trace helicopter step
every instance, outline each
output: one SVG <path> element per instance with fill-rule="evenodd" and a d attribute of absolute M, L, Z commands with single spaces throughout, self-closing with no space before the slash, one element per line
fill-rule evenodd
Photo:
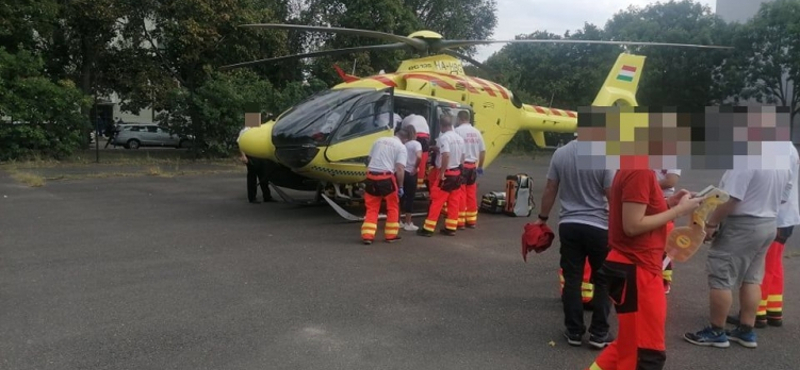
<path fill-rule="evenodd" d="M 353 222 L 363 222 L 365 217 L 360 217 L 353 214 L 347 211 L 334 201 L 324 194 L 320 194 L 323 199 L 342 217 L 346 220 Z M 412 217 L 424 216 L 428 213 L 412 213 Z M 379 214 L 378 220 L 386 220 L 386 214 Z"/>

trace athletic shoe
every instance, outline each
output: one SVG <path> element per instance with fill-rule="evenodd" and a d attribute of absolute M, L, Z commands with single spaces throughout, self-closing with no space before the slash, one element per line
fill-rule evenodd
<path fill-rule="evenodd" d="M 767 324 L 770 326 L 777 327 L 781 327 L 782 325 L 782 319 L 771 318 L 767 318 L 766 324 Z M 758 321 L 757 324 L 758 326 Z"/>
<path fill-rule="evenodd" d="M 402 221 L 399 222 L 399 226 L 401 229 L 405 229 L 406 225 L 406 223 Z"/>
<path fill-rule="evenodd" d="M 567 331 L 564 332 L 564 337 L 565 337 L 569 345 L 578 347 L 582 345 L 582 335 L 572 334 L 571 334 Z"/>
<path fill-rule="evenodd" d="M 440 233 L 444 235 L 451 236 L 455 236 L 456 234 L 456 232 L 452 230 L 450 230 L 443 228 L 444 229 L 440 229 Z"/>
<path fill-rule="evenodd" d="M 476 229 L 476 224 L 468 224 L 467 223 L 466 228 L 471 229 Z"/>
<path fill-rule="evenodd" d="M 371 245 L 372 244 L 372 240 L 364 239 L 362 240 L 363 244 L 367 245 Z"/>
<path fill-rule="evenodd" d="M 665 294 L 669 294 L 671 290 L 671 283 L 667 282 L 664 282 L 664 284 Z"/>
<path fill-rule="evenodd" d="M 393 243 L 398 241 L 402 239 L 402 237 L 398 235 L 398 236 L 394 237 L 396 238 L 388 239 L 384 240 L 388 243 Z"/>
<path fill-rule="evenodd" d="M 419 227 L 418 227 L 413 224 L 414 223 L 404 224 L 403 229 L 406 231 L 415 231 L 419 230 Z"/>
<path fill-rule="evenodd" d="M 728 348 L 730 345 L 728 338 L 724 330 L 716 331 L 711 327 L 707 327 L 702 330 L 695 333 L 685 333 L 684 338 L 687 341 L 693 344 L 701 346 L 711 346 L 719 348 Z"/>
<path fill-rule="evenodd" d="M 757 348 L 756 335 L 752 330 L 745 332 L 740 328 L 742 327 L 738 327 L 733 330 L 726 332 L 727 337 L 732 341 L 736 342 L 747 348 Z"/>
<path fill-rule="evenodd" d="M 421 228 L 417 230 L 417 235 L 422 236 L 428 237 L 432 237 L 434 233 L 431 231 L 426 230 L 422 228 Z"/>
<path fill-rule="evenodd" d="M 608 346 L 614 341 L 614 337 L 609 333 L 603 336 L 598 336 L 591 333 L 589 339 L 589 344 L 593 347 L 597 349 L 602 349 Z"/>

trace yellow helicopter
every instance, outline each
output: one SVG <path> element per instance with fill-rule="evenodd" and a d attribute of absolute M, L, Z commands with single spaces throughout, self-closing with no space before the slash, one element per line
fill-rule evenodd
<path fill-rule="evenodd" d="M 393 114 L 404 116 L 412 113 L 425 117 L 430 127 L 431 140 L 437 139 L 439 118 L 467 110 L 474 126 L 482 133 L 486 146 L 485 166 L 489 166 L 519 130 L 529 131 L 537 146 L 545 147 L 544 132 L 573 133 L 577 130 L 577 112 L 573 111 L 525 104 L 509 89 L 491 81 L 466 75 L 460 58 L 477 67 L 486 68 L 481 63 L 450 49 L 495 43 L 585 43 L 627 45 L 675 46 L 705 48 L 729 48 L 721 46 L 665 43 L 573 40 L 445 40 L 439 33 L 419 30 L 408 37 L 367 30 L 282 24 L 248 24 L 240 27 L 327 32 L 375 38 L 394 43 L 306 53 L 234 64 L 221 69 L 230 69 L 285 60 L 381 50 L 408 50 L 424 56 L 403 61 L 394 73 L 387 73 L 361 78 L 340 73 L 345 81 L 298 104 L 277 117 L 245 132 L 239 140 L 240 149 L 249 156 L 270 160 L 275 168 L 269 179 L 276 191 L 287 201 L 293 201 L 280 188 L 318 192 L 313 202 L 327 201 L 343 218 L 354 221 L 362 220 L 339 207 L 337 202 L 358 203 L 362 202 L 360 188 L 366 177 L 366 159 L 374 141 L 381 137 L 393 135 L 398 128 L 391 119 Z M 636 92 L 644 64 L 645 56 L 622 53 L 617 59 L 594 101 L 593 106 L 636 106 Z"/>

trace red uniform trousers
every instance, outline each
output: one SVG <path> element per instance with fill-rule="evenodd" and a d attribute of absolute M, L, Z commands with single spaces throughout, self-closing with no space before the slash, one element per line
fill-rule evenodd
<path fill-rule="evenodd" d="M 663 370 L 666 358 L 665 345 L 666 297 L 663 287 L 663 279 L 661 275 L 635 265 L 628 259 L 613 249 L 609 253 L 604 267 L 609 284 L 609 295 L 614 303 L 618 318 L 619 326 L 617 339 L 604 349 L 595 362 L 586 370 Z"/>
<path fill-rule="evenodd" d="M 769 248 L 765 258 L 765 274 L 761 286 L 762 297 L 757 314 L 757 321 L 782 321 L 782 309 L 784 280 L 783 263 L 782 261 L 785 244 L 792 232 L 792 227 L 786 228 L 779 228 L 776 238 L 772 243 Z"/>
<path fill-rule="evenodd" d="M 387 215 L 384 232 L 386 240 L 391 240 L 396 239 L 400 229 L 399 220 L 400 214 L 397 182 L 393 173 L 389 172 L 378 174 L 371 172 L 367 174 L 367 179 L 375 181 L 391 181 L 395 190 L 386 196 L 377 196 L 366 193 L 364 195 L 366 209 L 366 213 L 364 221 L 361 227 L 362 240 L 374 240 L 377 230 L 378 217 L 382 201 L 386 200 Z"/>
<path fill-rule="evenodd" d="M 584 271 L 582 281 L 581 288 L 582 302 L 587 305 L 592 299 L 593 297 L 593 290 L 594 286 L 591 282 L 591 266 L 587 259 L 585 263 Z M 564 284 L 565 286 L 565 280 L 563 274 L 563 269 L 559 269 L 560 294 L 563 294 Z"/>
<path fill-rule="evenodd" d="M 417 133 L 416 137 L 418 142 L 420 142 L 422 147 L 421 159 L 417 165 L 417 189 L 422 189 L 424 186 L 424 182 L 426 178 L 427 169 L 429 157 L 429 145 L 430 135 L 423 133 Z"/>
<path fill-rule="evenodd" d="M 445 223 L 445 229 L 452 231 L 456 231 L 458 226 L 459 204 L 461 192 L 459 187 L 452 191 L 446 191 L 440 188 L 440 172 L 438 168 L 433 168 L 430 172 L 429 176 L 430 194 L 431 202 L 429 211 L 423 227 L 424 230 L 431 232 L 435 231 L 438 220 L 444 204 L 448 204 Z M 445 171 L 446 176 L 460 176 L 460 170 L 456 168 Z"/>
<path fill-rule="evenodd" d="M 467 226 L 473 227 L 476 225 L 478 212 L 477 189 L 477 182 L 469 178 L 465 178 L 461 188 L 461 196 L 458 226 L 459 228 L 463 228 Z M 464 164 L 464 172 L 470 176 L 476 176 L 477 164 L 468 162 Z"/>

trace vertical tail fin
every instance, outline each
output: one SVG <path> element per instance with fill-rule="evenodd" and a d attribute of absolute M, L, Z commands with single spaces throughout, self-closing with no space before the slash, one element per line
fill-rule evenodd
<path fill-rule="evenodd" d="M 618 105 L 637 106 L 636 95 L 645 60 L 644 56 L 621 53 L 607 77 L 600 91 L 592 104 L 594 106 L 609 106 Z"/>

